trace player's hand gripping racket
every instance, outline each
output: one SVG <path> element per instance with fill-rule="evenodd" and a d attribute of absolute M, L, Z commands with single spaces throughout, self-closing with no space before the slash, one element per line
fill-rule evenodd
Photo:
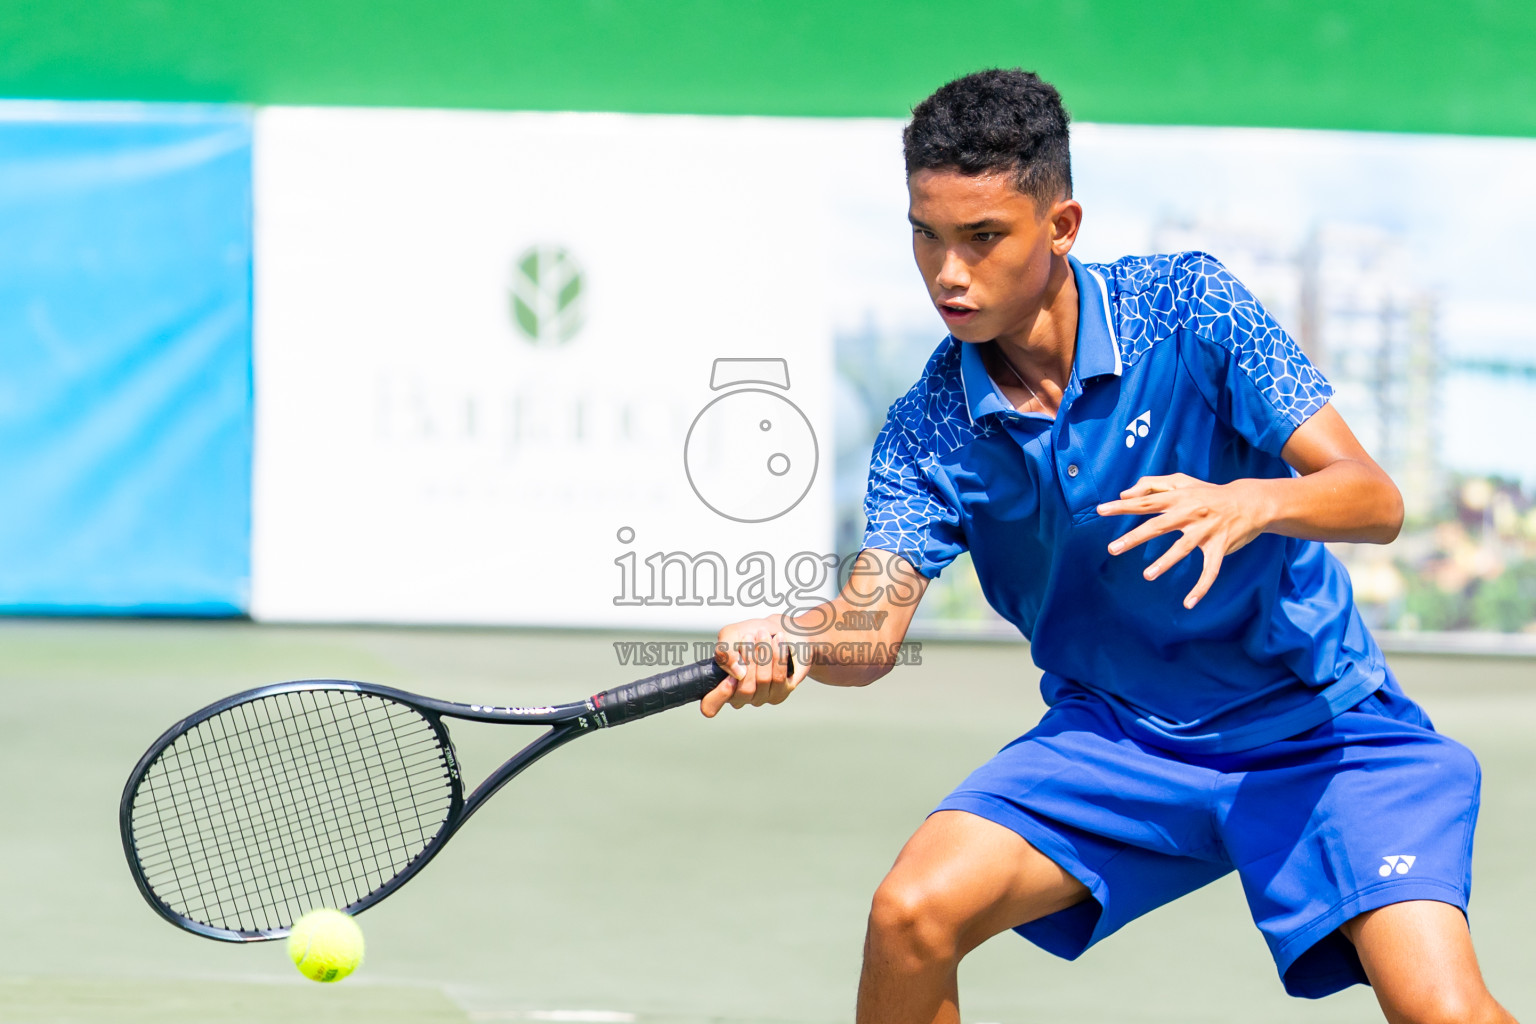
<path fill-rule="evenodd" d="M 698 701 L 726 677 L 713 660 L 705 660 L 571 703 L 552 707 L 494 707 L 441 701 L 366 683 L 326 680 L 280 683 L 234 695 L 198 711 L 170 728 L 142 757 L 127 782 L 120 804 L 121 839 L 138 887 L 151 906 L 173 924 L 203 936 L 228 941 L 260 941 L 285 937 L 299 915 L 325 905 L 356 914 L 387 897 L 417 873 L 478 808 L 512 778 L 543 755 L 581 735 Z M 466 798 L 445 718 L 551 727 L 500 766 Z"/>

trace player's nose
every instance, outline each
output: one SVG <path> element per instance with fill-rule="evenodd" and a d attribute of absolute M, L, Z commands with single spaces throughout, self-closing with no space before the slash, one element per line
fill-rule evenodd
<path fill-rule="evenodd" d="M 949 250 L 946 254 L 936 279 L 936 283 L 945 290 L 964 289 L 970 285 L 970 278 L 968 268 L 955 252 Z"/>

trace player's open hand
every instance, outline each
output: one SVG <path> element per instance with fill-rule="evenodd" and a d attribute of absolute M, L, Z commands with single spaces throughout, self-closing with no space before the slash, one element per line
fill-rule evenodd
<path fill-rule="evenodd" d="M 1176 531 L 1182 534 L 1169 549 L 1142 573 L 1147 580 L 1154 580 L 1198 548 L 1202 552 L 1203 566 L 1200 578 L 1182 602 L 1190 610 L 1203 598 L 1217 578 L 1224 556 L 1245 546 L 1263 531 L 1262 494 L 1255 481 L 1240 480 L 1219 486 L 1182 474 L 1143 477 L 1117 499 L 1097 506 L 1100 515 L 1149 515 L 1154 516 L 1111 543 L 1108 549 L 1112 555 L 1120 555 L 1156 537 Z"/>
<path fill-rule="evenodd" d="M 727 678 L 701 701 L 701 710 L 706 717 L 714 717 L 727 703 L 736 708 L 782 703 L 804 679 L 810 666 L 792 662 L 789 644 L 795 637 L 784 632 L 781 615 L 738 622 L 722 628 L 718 635 L 717 663 L 729 673 Z"/>

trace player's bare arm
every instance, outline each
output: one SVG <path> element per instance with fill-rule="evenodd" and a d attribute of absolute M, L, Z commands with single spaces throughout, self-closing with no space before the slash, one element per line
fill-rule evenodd
<path fill-rule="evenodd" d="M 719 663 L 730 675 L 702 701 L 701 709 L 706 718 L 716 715 L 727 703 L 737 708 L 781 703 L 807 677 L 832 686 L 864 686 L 886 674 L 891 668 L 928 581 L 898 554 L 867 548 L 859 553 L 838 596 L 797 616 L 775 615 L 734 623 L 719 630 Z M 850 657 L 846 652 L 856 649 L 876 652 L 875 658 Z M 810 660 L 790 658 L 792 649 L 811 654 Z M 871 628 L 848 628 L 851 622 L 871 623 Z"/>
<path fill-rule="evenodd" d="M 1197 549 L 1203 556 L 1202 575 L 1184 599 L 1185 608 L 1194 608 L 1218 577 L 1223 558 L 1265 532 L 1311 540 L 1386 544 L 1395 539 L 1402 525 L 1403 503 L 1396 485 L 1364 449 L 1338 412 L 1329 404 L 1298 427 L 1281 452 L 1282 458 L 1302 475 L 1286 479 L 1242 479 L 1218 485 L 1183 474 L 1142 477 L 1118 499 L 1098 506 L 1100 515 L 1148 515 L 1153 516 L 1108 545 L 1111 554 L 1120 555 L 1156 537 L 1176 531 L 1181 534 L 1172 547 L 1144 571 L 1145 579 L 1154 580 Z"/>

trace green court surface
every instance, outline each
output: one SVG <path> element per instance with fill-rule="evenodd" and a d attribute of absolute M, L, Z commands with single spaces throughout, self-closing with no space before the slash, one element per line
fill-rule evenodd
<path fill-rule="evenodd" d="M 1039 716 L 1036 676 L 1021 645 L 925 644 L 923 661 L 865 690 L 808 686 L 782 707 L 730 713 L 711 723 L 688 709 L 585 739 L 543 761 L 494 799 L 414 883 L 360 918 L 370 946 L 364 968 L 341 985 L 317 986 L 296 975 L 278 943 L 236 947 L 186 935 L 161 922 L 139 898 L 122 858 L 116 816 L 122 783 L 141 751 L 184 713 L 237 689 L 300 676 L 362 678 L 465 701 L 515 705 L 576 698 L 629 679 L 606 634 L 256 627 L 248 624 L 0 621 L 0 822 L 0 1020 L 38 1022 L 396 1021 L 825 1022 L 850 1021 L 867 899 L 907 835 L 958 779 Z M 967 1022 L 1093 1024 L 1379 1020 L 1370 993 L 1361 987 L 1314 1004 L 1286 998 L 1231 877 L 1136 923 L 1069 965 L 1008 934 L 984 945 L 962 968 L 963 1011 Z M 1518 1017 L 1536 1018 L 1529 926 L 1536 909 L 1536 667 L 1529 661 L 1416 656 L 1393 659 L 1405 685 L 1447 731 L 1475 749 L 1486 771 L 1472 922 L 1493 991 Z M 532 735 L 526 730 L 463 724 L 454 733 L 469 776 L 477 778 Z"/>

